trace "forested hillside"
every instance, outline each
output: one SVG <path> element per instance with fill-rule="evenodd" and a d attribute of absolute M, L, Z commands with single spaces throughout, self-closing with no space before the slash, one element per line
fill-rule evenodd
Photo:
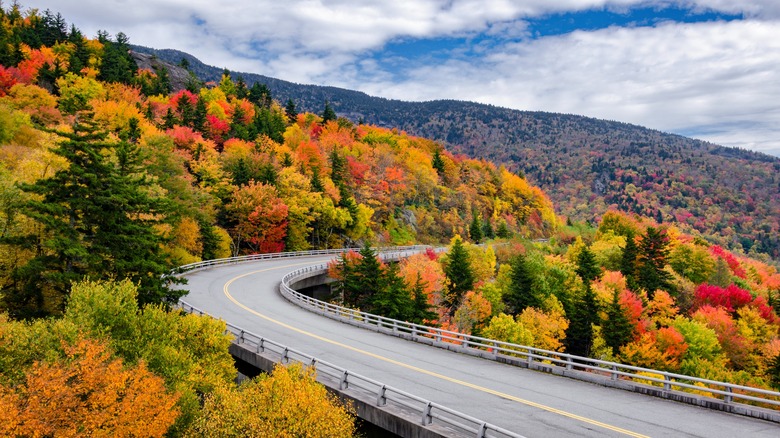
<path fill-rule="evenodd" d="M 442 242 L 467 229 L 475 220 L 503 236 L 547 237 L 560 225 L 545 194 L 516 174 L 489 162 L 452 154 L 434 142 L 389 129 L 355 124 L 331 111 L 317 115 L 282 107 L 263 85 L 250 86 L 226 72 L 218 83 L 206 86 L 190 76 L 185 90 L 172 92 L 171 75 L 166 66 L 140 70 L 128 50 L 128 37 L 100 33 L 96 39 L 88 39 L 53 15 L 16 16 L 13 10 L 4 16 L 5 40 L 0 40 L 0 78 L 0 153 L 2 230 L 0 278 L 4 308 L 19 318 L 61 313 L 71 282 L 85 277 L 100 278 L 110 275 L 140 283 L 139 300 L 142 304 L 177 298 L 176 287 L 165 282 L 164 274 L 172 267 L 203 259 L 243 254 L 351 246 L 367 241 L 389 245 Z"/>
<path fill-rule="evenodd" d="M 531 184 L 538 185 L 551 196 L 558 214 L 594 223 L 610 208 L 637 213 L 667 222 L 674 222 L 687 231 L 729 248 L 753 254 L 763 253 L 780 259 L 780 159 L 762 154 L 720 146 L 627 124 L 572 115 L 520 111 L 461 101 L 406 102 L 372 97 L 363 93 L 330 87 L 296 84 L 259 75 L 242 73 L 245 82 L 266 84 L 273 94 L 283 102 L 291 99 L 300 110 L 322 112 L 326 101 L 340 114 L 350 119 L 398 129 L 441 142 L 452 150 L 504 164 L 511 170 L 525 174 Z M 137 47 L 138 51 L 153 53 L 173 63 L 186 59 L 192 71 L 205 80 L 219 80 L 222 70 L 204 65 L 192 56 L 175 50 L 154 50 Z"/>
<path fill-rule="evenodd" d="M 223 323 L 171 311 L 163 305 L 181 297 L 169 270 L 184 263 L 233 255 L 361 245 L 361 253 L 347 252 L 330 267 L 340 289 L 333 301 L 381 314 L 533 346 L 761 387 L 780 387 L 780 275 L 774 266 L 730 251 L 710 240 L 769 246 L 776 238 L 777 160 L 632 127 L 571 116 L 521 113 L 455 102 L 415 104 L 385 101 L 399 111 L 396 121 L 417 114 L 420 128 L 469 133 L 449 141 L 466 145 L 480 134 L 479 154 L 519 154 L 500 139 L 525 132 L 523 142 L 538 145 L 513 158 L 525 171 L 454 153 L 440 143 L 386 127 L 352 122 L 365 108 L 334 100 L 315 112 L 302 112 L 305 100 L 280 102 L 272 88 L 224 71 L 210 84 L 185 69 L 198 69 L 193 59 L 178 68 L 152 57 L 132 56 L 127 35 L 101 33 L 91 40 L 50 12 L 22 12 L 14 5 L 0 14 L 0 312 L 0 433 L 9 435 L 64 434 L 85 418 L 99 418 L 101 431 L 138 431 L 155 436 L 281 435 L 290 412 L 309 411 L 320 436 L 347 436 L 354 430 L 348 410 L 334 403 L 308 375 L 292 370 L 236 388 Z M 561 188 L 570 197 L 562 212 L 622 206 L 633 213 L 607 211 L 591 224 L 558 218 L 546 194 L 527 180 L 522 173 Z M 422 253 L 397 264 L 382 265 L 369 245 L 390 245 L 451 242 L 448 254 Z M 110 398 L 115 415 L 92 409 L 91 396 Z M 593 183 L 572 180 L 554 166 L 593 175 Z M 249 409 L 266 414 L 252 425 L 234 424 Z M 286 398 L 273 391 L 281 385 L 295 385 L 297 397 Z M 65 411 L 45 401 L 57 396 L 73 407 Z M 664 171 L 636 160 L 657 155 Z M 705 239 L 685 231 L 715 226 Z"/>

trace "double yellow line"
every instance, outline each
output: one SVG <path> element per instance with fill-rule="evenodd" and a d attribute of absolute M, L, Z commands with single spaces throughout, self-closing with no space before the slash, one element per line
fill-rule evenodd
<path fill-rule="evenodd" d="M 488 388 L 457 379 L 401 362 L 336 341 L 321 336 L 298 328 L 269 317 L 250 308 L 238 301 L 230 294 L 229 287 L 236 281 L 245 277 L 265 272 L 310 264 L 311 262 L 292 264 L 248 272 L 233 278 L 226 282 L 223 288 L 224 293 L 227 298 L 239 307 L 248 312 L 265 320 L 300 334 L 364 355 L 439 379 L 500 397 L 509 400 L 549 412 L 612 431 L 638 438 L 649 438 L 644 435 L 618 427 L 534 402 Z"/>

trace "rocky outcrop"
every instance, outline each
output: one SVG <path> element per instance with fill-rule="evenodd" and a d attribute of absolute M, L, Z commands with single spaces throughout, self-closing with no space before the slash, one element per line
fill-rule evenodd
<path fill-rule="evenodd" d="M 135 51 L 131 51 L 131 55 L 140 69 L 145 69 L 157 72 L 163 68 L 167 68 L 171 85 L 174 92 L 184 89 L 189 81 L 191 76 L 189 71 L 177 65 L 172 64 L 166 61 L 161 60 L 155 56 L 146 53 L 142 53 Z"/>

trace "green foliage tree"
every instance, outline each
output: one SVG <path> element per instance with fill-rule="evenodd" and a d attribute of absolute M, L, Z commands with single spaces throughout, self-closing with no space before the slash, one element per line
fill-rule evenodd
<path fill-rule="evenodd" d="M 630 342 L 633 335 L 634 329 L 619 301 L 619 291 L 614 289 L 612 300 L 606 310 L 606 318 L 602 325 L 602 335 L 605 341 L 606 345 L 612 349 L 613 354 L 617 354 L 620 348 Z"/>
<path fill-rule="evenodd" d="M 67 296 L 71 283 L 85 277 L 130 279 L 140 285 L 139 301 L 143 303 L 160 302 L 165 299 L 177 299 L 181 292 L 170 289 L 169 264 L 161 249 L 163 238 L 153 229 L 170 211 L 170 204 L 148 194 L 150 183 L 141 171 L 142 157 L 137 146 L 127 142 L 112 142 L 107 140 L 107 134 L 99 128 L 88 113 L 81 113 L 72 133 L 59 132 L 64 139 L 52 152 L 68 161 L 68 167 L 34 183 L 22 185 L 22 190 L 35 196 L 20 209 L 24 214 L 42 225 L 44 233 L 27 235 L 13 243 L 35 250 L 35 256 L 14 273 L 14 282 L 5 298 L 5 305 L 15 317 L 41 316 L 44 308 L 43 295 L 46 290 L 60 297 Z"/>
<path fill-rule="evenodd" d="M 294 102 L 292 99 L 288 99 L 286 103 L 285 109 L 285 113 L 287 117 L 289 123 L 293 123 L 296 121 L 298 113 Z"/>
<path fill-rule="evenodd" d="M 445 169 L 445 164 L 441 156 L 439 149 L 435 149 L 432 159 L 432 167 L 437 171 L 440 176 L 443 176 Z"/>
<path fill-rule="evenodd" d="M 475 211 L 472 215 L 472 221 L 469 228 L 469 235 L 471 239 L 474 243 L 480 243 L 483 238 L 483 231 L 479 215 Z"/>
<path fill-rule="evenodd" d="M 465 293 L 473 289 L 474 283 L 474 274 L 472 270 L 468 253 L 459 235 L 452 240 L 444 267 L 444 272 L 447 279 L 447 283 L 445 293 L 443 299 L 443 304 L 448 310 L 451 316 L 454 314 L 460 304 Z"/>
<path fill-rule="evenodd" d="M 646 232 L 639 247 L 637 285 L 646 291 L 649 299 L 652 299 L 656 290 L 660 289 L 670 291 L 674 288 L 671 283 L 671 275 L 664 269 L 669 252 L 668 247 L 668 240 L 663 232 L 653 227 L 648 227 Z"/>
<path fill-rule="evenodd" d="M 129 40 L 125 34 L 121 32 L 116 35 L 114 41 L 110 40 L 106 32 L 98 31 L 98 39 L 103 45 L 103 52 L 98 79 L 108 82 L 118 82 L 127 84 L 131 83 L 134 75 L 138 68 L 136 63 L 130 54 Z"/>
<path fill-rule="evenodd" d="M 412 287 L 411 294 L 413 302 L 413 312 L 409 322 L 420 324 L 424 324 L 435 319 L 439 316 L 433 311 L 433 307 L 429 304 L 425 290 L 427 287 L 427 283 L 423 280 L 420 272 L 418 270 L 414 286 Z"/>
<path fill-rule="evenodd" d="M 404 281 L 399 275 L 399 268 L 397 263 L 389 263 L 383 273 L 383 283 L 381 287 L 372 298 L 371 303 L 371 312 L 393 319 L 410 321 L 415 315 L 415 305 Z"/>
<path fill-rule="evenodd" d="M 533 277 L 530 271 L 525 254 L 518 254 L 510 260 L 511 273 L 510 278 L 509 289 L 503 298 L 507 310 L 510 314 L 515 315 L 520 314 L 526 307 L 540 307 L 541 301 L 533 289 Z"/>
<path fill-rule="evenodd" d="M 322 118 L 322 123 L 324 124 L 330 121 L 334 121 L 338 118 L 335 112 L 331 106 L 329 101 L 328 103 L 326 100 L 325 107 L 321 116 Z"/>
<path fill-rule="evenodd" d="M 620 271 L 626 279 L 627 287 L 633 291 L 637 290 L 637 263 L 638 249 L 633 232 L 628 232 L 626 236 L 626 244 L 623 250 L 620 266 Z"/>
<path fill-rule="evenodd" d="M 577 257 L 577 264 L 576 273 L 583 281 L 588 288 L 590 285 L 594 280 L 600 276 L 601 272 L 593 252 L 586 245 L 580 252 Z"/>
<path fill-rule="evenodd" d="M 568 302 L 567 314 L 570 320 L 570 324 L 566 331 L 566 345 L 568 353 L 583 356 L 589 356 L 593 345 L 593 325 L 599 323 L 599 308 L 591 284 L 600 274 L 600 269 L 592 252 L 589 247 L 584 246 L 577 256 L 576 274 L 583 280 L 584 289 L 580 296 Z"/>

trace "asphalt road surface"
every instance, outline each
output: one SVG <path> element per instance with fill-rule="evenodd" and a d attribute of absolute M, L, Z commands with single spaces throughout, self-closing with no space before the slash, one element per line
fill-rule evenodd
<path fill-rule="evenodd" d="M 780 425 L 610 388 L 507 365 L 416 343 L 358 328 L 311 313 L 288 302 L 277 292 L 281 276 L 303 266 L 321 263 L 331 256 L 270 260 L 212 268 L 187 275 L 189 293 L 182 300 L 215 316 L 250 331 L 363 375 L 529 437 L 581 436 L 586 437 L 620 436 L 683 437 L 780 437 Z"/>

